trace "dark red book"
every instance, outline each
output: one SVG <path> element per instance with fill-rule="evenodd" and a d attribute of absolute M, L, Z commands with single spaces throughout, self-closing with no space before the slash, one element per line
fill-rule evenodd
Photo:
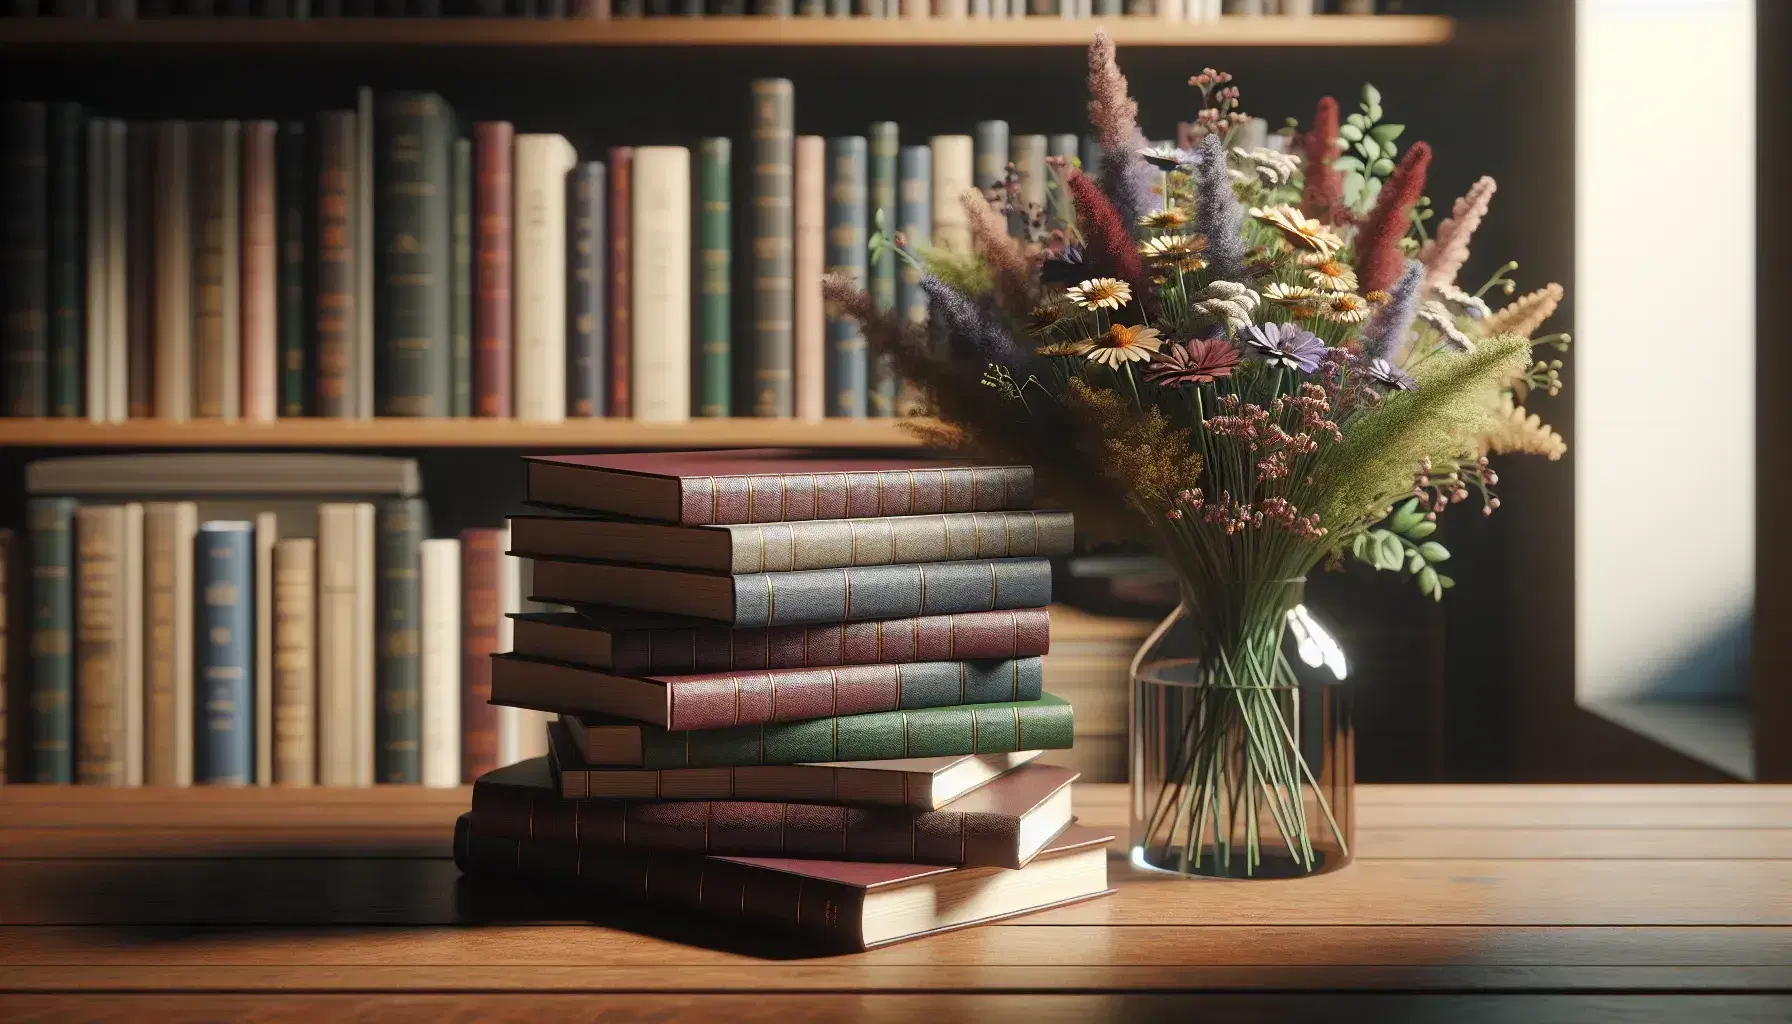
<path fill-rule="evenodd" d="M 514 127 L 506 121 L 477 122 L 473 129 L 475 259 L 473 267 L 475 348 L 473 374 L 473 414 L 482 417 L 508 417 L 512 414 L 513 160 Z"/>
<path fill-rule="evenodd" d="M 491 836 L 474 827 L 471 813 L 457 819 L 454 846 L 456 863 L 463 872 L 521 878 L 553 886 L 556 894 L 572 889 L 791 932 L 830 948 L 861 950 L 1077 902 L 1109 893 L 1107 847 L 1112 834 L 1073 824 L 1047 845 L 1027 867 L 1017 870 L 774 858 L 644 854 L 571 844 Z"/>
<path fill-rule="evenodd" d="M 631 276 L 631 223 L 632 147 L 620 146 L 608 150 L 609 204 L 607 221 L 609 290 L 608 297 L 609 336 L 607 381 L 609 389 L 607 411 L 609 417 L 632 417 L 631 374 L 632 361 Z"/>
<path fill-rule="evenodd" d="M 318 204 L 317 237 L 315 365 L 315 414 L 324 417 L 348 417 L 354 413 L 350 386 L 357 331 L 354 196 L 357 115 L 350 111 L 330 111 L 317 115 L 317 194 Z"/>
<path fill-rule="evenodd" d="M 713 451 L 527 456 L 526 496 L 530 503 L 688 525 L 711 525 L 917 515 L 1030 508 L 1034 474 L 1029 466 L 977 466 L 962 461 L 903 458 L 847 458 L 797 449 L 742 449 Z"/>
<path fill-rule="evenodd" d="M 462 573 L 462 646 L 461 758 L 463 782 L 473 782 L 497 766 L 497 709 L 490 704 L 492 684 L 492 656 L 497 649 L 501 610 L 499 592 L 503 530 L 488 528 L 469 528 L 461 531 Z"/>
<path fill-rule="evenodd" d="M 762 801 L 601 801 L 565 799 L 558 793 L 546 758 L 533 758 L 487 773 L 474 784 L 471 812 L 475 831 L 489 836 L 650 853 L 761 856 L 1021 868 L 1072 822 L 1071 783 L 1079 776 L 1068 769 L 1035 763 L 1011 771 L 938 810 L 851 807 Z"/>
<path fill-rule="evenodd" d="M 1050 644 L 1050 614 L 1045 608 L 964 613 L 827 625 L 737 629 L 697 619 L 641 613 L 600 606 L 584 606 L 573 612 L 535 612 L 513 615 L 515 652 L 637 676 L 956 660 L 1029 658 L 1046 654 Z"/>

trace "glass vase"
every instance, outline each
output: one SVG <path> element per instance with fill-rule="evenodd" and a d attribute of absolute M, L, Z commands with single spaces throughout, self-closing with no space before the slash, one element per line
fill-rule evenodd
<path fill-rule="evenodd" d="M 1302 603 L 1304 580 L 1253 581 L 1184 595 L 1181 605 L 1150 634 L 1133 661 L 1130 735 L 1131 859 L 1138 867 L 1192 877 L 1249 878 L 1300 877 L 1334 870 L 1348 863 L 1354 843 L 1354 742 L 1344 652 Z"/>

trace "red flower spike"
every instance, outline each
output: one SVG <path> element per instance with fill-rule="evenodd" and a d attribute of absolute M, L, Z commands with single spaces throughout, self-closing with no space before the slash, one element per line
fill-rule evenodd
<path fill-rule="evenodd" d="M 1402 275 L 1405 259 L 1398 246 L 1399 240 L 1409 231 L 1409 212 L 1423 192 L 1431 151 L 1427 142 L 1419 141 L 1409 149 L 1380 192 L 1376 205 L 1360 227 L 1356 241 L 1356 267 L 1361 293 L 1389 290 Z"/>
<path fill-rule="evenodd" d="M 1067 184 L 1078 215 L 1078 225 L 1084 239 L 1084 260 L 1091 270 L 1091 277 L 1109 274 L 1133 285 L 1135 294 L 1141 294 L 1144 281 L 1143 264 L 1134 239 L 1117 212 L 1096 183 L 1079 171 L 1071 173 Z"/>
<path fill-rule="evenodd" d="M 1334 219 L 1340 212 L 1342 197 L 1342 175 L 1330 165 L 1342 153 L 1339 141 L 1339 108 L 1336 100 L 1329 96 L 1319 99 L 1311 129 L 1304 135 L 1305 161 L 1304 185 L 1301 208 L 1305 215 L 1325 223 L 1338 223 Z"/>

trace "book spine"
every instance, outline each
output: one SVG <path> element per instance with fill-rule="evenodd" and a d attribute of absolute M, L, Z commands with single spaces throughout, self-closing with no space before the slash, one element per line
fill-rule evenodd
<path fill-rule="evenodd" d="M 373 503 L 357 503 L 353 508 L 352 524 L 354 547 L 350 679 L 352 686 L 352 758 L 353 785 L 366 788 L 376 782 L 378 718 L 377 686 L 378 672 L 378 604 L 379 594 L 377 509 Z"/>
<path fill-rule="evenodd" d="M 732 166 L 731 139 L 714 137 L 700 140 L 697 192 L 700 209 L 698 220 L 698 276 L 699 284 L 697 344 L 699 348 L 697 414 L 704 417 L 726 417 L 732 415 L 732 216 Z"/>
<path fill-rule="evenodd" d="M 565 417 L 566 378 L 565 269 L 565 177 L 577 159 L 563 136 L 523 134 L 516 138 L 515 179 L 515 215 L 516 235 L 512 292 L 515 300 L 514 356 L 515 414 L 518 420 L 561 423 Z"/>
<path fill-rule="evenodd" d="M 866 236 L 867 140 L 860 135 L 829 139 L 827 155 L 827 273 L 849 278 L 856 286 L 864 287 L 868 276 Z M 840 311 L 829 311 L 827 318 L 827 345 L 828 416 L 861 419 L 868 415 L 867 400 L 868 374 L 866 341 L 858 321 Z"/>
<path fill-rule="evenodd" d="M 193 243 L 194 292 L 193 333 L 193 415 L 197 418 L 237 420 L 240 410 L 240 269 L 239 244 L 240 124 L 233 120 L 206 122 L 195 131 L 193 163 L 193 205 L 195 216 Z"/>
<path fill-rule="evenodd" d="M 608 152 L 608 194 L 606 227 L 607 249 L 607 378 L 608 388 L 607 415 L 626 418 L 633 415 L 632 376 L 633 339 L 632 306 L 632 213 L 633 147 L 611 147 Z"/>
<path fill-rule="evenodd" d="M 447 112 L 440 97 L 430 93 L 396 92 L 380 96 L 376 140 L 378 160 L 375 252 L 380 253 L 378 290 L 375 303 L 380 416 L 444 417 L 448 414 L 451 395 L 451 358 L 449 335 L 451 144 Z"/>
<path fill-rule="evenodd" d="M 196 504 L 189 502 L 152 503 L 145 507 L 145 587 L 148 619 L 145 640 L 145 784 L 160 786 L 189 786 L 193 779 L 194 553 L 198 522 Z"/>
<path fill-rule="evenodd" d="M 1079 140 L 1075 134 L 1054 134 L 1047 139 L 1048 158 L 1058 165 L 1048 168 L 1045 177 L 1045 226 L 1048 231 L 1066 231 L 1074 221 L 1074 210 L 1064 186 L 1065 179 L 1078 162 Z"/>
<path fill-rule="evenodd" d="M 1043 559 L 1012 559 L 992 561 L 858 567 L 839 569 L 734 576 L 734 625 L 745 627 L 857 621 L 1043 606 L 1050 601 L 1050 562 Z"/>
<path fill-rule="evenodd" d="M 641 727 L 643 767 L 651 769 L 789 764 L 943 756 L 1070 748 L 1074 723 L 1070 705 L 1054 699 L 1018 704 L 996 704 L 882 712 L 855 716 L 690 732 Z"/>
<path fill-rule="evenodd" d="M 620 675 L 641 676 L 935 661 L 1019 659 L 1045 655 L 1050 644 L 1049 611 L 1040 608 L 850 623 L 842 625 L 736 629 L 718 625 L 687 629 L 628 630 L 611 635 L 611 671 Z"/>
<path fill-rule="evenodd" d="M 793 315 L 795 416 L 802 421 L 819 422 L 827 410 L 827 322 L 821 287 L 827 252 L 826 140 L 819 136 L 799 136 L 796 140 L 793 165 L 794 217 L 793 261 Z"/>
<path fill-rule="evenodd" d="M 83 506 L 75 512 L 77 588 L 75 607 L 76 708 L 75 712 L 76 740 L 75 781 L 84 785 L 126 785 L 124 661 L 124 608 L 125 510 L 124 506 Z"/>
<path fill-rule="evenodd" d="M 199 527 L 195 555 L 195 583 L 197 595 L 196 686 L 201 726 L 195 728 L 194 782 L 241 786 L 251 782 L 255 762 L 251 673 L 254 664 L 253 563 L 253 525 L 245 522 L 206 522 Z"/>
<path fill-rule="evenodd" d="M 863 949 L 861 924 L 863 891 L 842 884 L 818 881 L 734 861 L 692 857 L 671 857 L 479 835 L 470 828 L 470 815 L 462 815 L 455 828 L 455 862 L 464 872 L 561 884 L 591 893 L 739 922 L 743 921 L 795 933 L 834 948 Z"/>
<path fill-rule="evenodd" d="M 976 123 L 973 135 L 973 185 L 987 196 L 1005 191 L 1010 148 L 1008 122 L 1000 120 L 989 120 Z"/>
<path fill-rule="evenodd" d="M 886 711 L 1039 699 L 1041 688 L 1041 658 L 1006 661 L 889 663 L 809 669 L 720 674 L 695 677 L 660 677 L 669 693 L 668 729 L 678 730 L 722 729 L 742 725 L 788 722 Z"/>
<path fill-rule="evenodd" d="M 452 145 L 450 248 L 451 252 L 449 328 L 450 389 L 449 416 L 464 418 L 472 415 L 473 349 L 472 344 L 473 312 L 472 229 L 472 145 L 469 139 L 455 138 Z"/>
<path fill-rule="evenodd" d="M 154 206 L 155 126 L 148 123 L 131 123 L 127 129 L 126 258 L 124 272 L 127 291 L 125 321 L 126 347 L 126 417 L 133 420 L 154 416 L 154 359 L 155 293 Z"/>
<path fill-rule="evenodd" d="M 376 374 L 374 305 L 376 285 L 376 269 L 374 245 L 375 167 L 375 107 L 373 89 L 361 86 L 357 91 L 353 150 L 355 275 L 354 280 L 355 318 L 351 377 L 352 417 L 366 420 L 374 415 Z"/>
<path fill-rule="evenodd" d="M 788 79 L 760 79 L 751 83 L 752 172 L 751 176 L 752 226 L 750 276 L 752 283 L 752 326 L 751 385 L 753 416 L 790 418 L 794 413 L 793 364 L 793 238 L 794 86 Z M 788 0 L 780 0 L 785 6 L 776 13 L 788 14 Z"/>
<path fill-rule="evenodd" d="M 898 470 L 858 473 L 796 473 L 764 476 L 686 477 L 680 479 L 680 521 L 682 525 L 720 525 L 836 519 L 861 519 L 1030 508 L 1033 500 L 1033 474 L 1030 467 L 964 467 L 933 470 Z"/>
<path fill-rule="evenodd" d="M 960 199 L 963 192 L 973 187 L 977 179 L 975 168 L 973 139 L 969 136 L 954 135 L 932 137 L 932 223 L 930 236 L 935 247 L 951 252 L 963 254 L 969 252 L 970 238 L 968 218 Z"/>
<path fill-rule="evenodd" d="M 728 527 L 733 558 L 727 571 L 738 574 L 910 563 L 928 563 L 1000 558 L 1057 556 L 1070 553 L 1074 544 L 1074 518 L 1069 512 L 1028 510 L 1024 511 L 973 513 L 744 525 Z"/>
<path fill-rule="evenodd" d="M 309 369 L 309 293 L 306 260 L 310 243 L 308 231 L 308 162 L 307 129 L 303 122 L 289 122 L 280 127 L 276 145 L 278 261 L 277 275 L 278 415 L 282 417 L 304 417 L 310 408 Z"/>
<path fill-rule="evenodd" d="M 420 552 L 425 533 L 423 501 L 415 498 L 382 503 L 379 508 L 378 537 L 376 723 L 377 727 L 375 780 L 384 783 L 421 783 Z"/>
<path fill-rule="evenodd" d="M 899 155 L 897 211 L 893 222 L 912 252 L 922 251 L 930 244 L 932 235 L 932 149 L 928 146 L 904 146 Z M 896 307 L 908 324 L 924 327 L 928 321 L 928 299 L 921 286 L 922 270 L 907 261 L 901 261 L 896 284 Z"/>
<path fill-rule="evenodd" d="M 461 782 L 472 783 L 481 775 L 497 767 L 497 709 L 490 704 L 492 673 L 491 655 L 497 651 L 500 619 L 498 586 L 503 530 L 471 527 L 460 534 L 462 558 L 462 645 L 460 714 L 461 742 L 460 750 Z"/>
<path fill-rule="evenodd" d="M 278 541 L 274 553 L 273 586 L 274 618 L 274 656 L 272 782 L 277 785 L 310 786 L 316 782 L 316 592 L 316 541 L 309 538 L 290 538 Z"/>
<path fill-rule="evenodd" d="M 898 199 L 900 150 L 898 125 L 893 122 L 873 122 L 869 131 L 868 195 L 872 221 L 885 242 L 898 223 L 899 205 Z M 897 258 L 887 244 L 869 263 L 870 291 L 877 309 L 886 312 L 897 308 Z M 879 358 L 871 365 L 868 387 L 868 411 L 873 417 L 895 416 L 898 389 L 893 370 L 886 358 Z"/>
<path fill-rule="evenodd" d="M 106 319 L 103 332 L 104 388 L 97 414 L 90 409 L 88 418 L 102 422 L 121 422 L 126 418 L 128 387 L 127 379 L 126 306 L 126 127 L 123 121 L 109 118 L 105 123 L 105 141 L 103 166 L 104 254 L 105 275 L 98 286 L 104 290 Z"/>
<path fill-rule="evenodd" d="M 75 607 L 74 580 L 74 521 L 76 502 L 66 498 L 34 498 L 28 502 L 32 618 L 31 639 L 32 775 L 37 783 L 69 783 L 74 781 L 73 699 L 75 667 L 73 642 Z"/>
<path fill-rule="evenodd" d="M 1010 146 L 1010 161 L 1016 174 L 1019 201 L 1018 209 L 1011 209 L 1009 216 L 1010 234 L 1018 238 L 1031 239 L 1042 235 L 1045 223 L 1047 175 L 1046 171 L 1047 145 L 1046 135 L 1013 135 Z"/>
<path fill-rule="evenodd" d="M 453 787 L 461 784 L 460 673 L 461 662 L 460 617 L 460 541 L 450 538 L 422 540 L 420 558 L 420 606 L 419 695 L 421 703 L 420 740 L 420 781 L 429 787 Z"/>
<path fill-rule="evenodd" d="M 278 368 L 276 149 L 278 126 L 274 121 L 248 121 L 242 125 L 241 270 L 241 414 L 246 421 L 271 422 L 278 413 Z"/>
<path fill-rule="evenodd" d="M 343 418 L 353 414 L 351 381 L 354 374 L 355 330 L 357 325 L 355 219 L 356 208 L 354 162 L 355 114 L 345 111 L 326 111 L 317 117 L 317 198 L 315 296 L 315 395 L 312 410 L 316 416 Z"/>
<path fill-rule="evenodd" d="M 191 130 L 184 121 L 164 121 L 157 127 L 155 185 L 155 303 L 154 408 L 156 418 L 182 422 L 191 416 L 193 315 L 191 228 Z"/>
<path fill-rule="evenodd" d="M 106 334 L 108 325 L 109 273 L 107 238 L 109 215 L 107 207 L 110 123 L 101 117 L 86 121 L 85 168 L 85 207 L 80 222 L 85 225 L 85 278 L 76 280 L 77 293 L 85 298 L 85 313 L 83 317 L 84 355 L 57 348 L 52 338 L 51 365 L 52 406 L 57 415 L 84 416 L 92 422 L 105 422 L 106 414 L 107 374 L 111 367 L 106 357 Z M 52 230 L 58 226 L 53 218 Z"/>
<path fill-rule="evenodd" d="M 316 648 L 317 700 L 315 721 L 316 781 L 321 786 L 356 786 L 355 735 L 356 730 L 354 637 L 356 605 L 355 594 L 357 571 L 356 504 L 326 502 L 318 508 Z"/>
<path fill-rule="evenodd" d="M 253 621 L 254 625 L 252 695 L 254 738 L 254 783 L 264 786 L 271 784 L 274 722 L 274 555 L 279 533 L 277 513 L 263 510 L 255 515 L 253 538 Z"/>
<path fill-rule="evenodd" d="M 633 415 L 638 421 L 681 422 L 689 419 L 691 404 L 691 179 L 690 150 L 681 146 L 638 147 L 634 154 L 632 267 L 633 327 L 640 337 L 652 343 L 635 347 L 632 370 Z"/>
<path fill-rule="evenodd" d="M 604 227 L 607 188 L 604 163 L 590 161 L 579 164 L 567 178 L 567 317 L 568 331 L 567 410 L 570 417 L 593 417 L 605 415 L 608 398 L 604 295 L 607 284 L 604 258 L 608 241 Z"/>
<path fill-rule="evenodd" d="M 479 122 L 474 125 L 473 149 L 475 184 L 476 256 L 474 267 L 474 315 L 478 343 L 474 360 L 474 414 L 481 417 L 508 418 L 512 413 L 512 327 L 513 187 L 512 178 L 514 129 L 509 122 Z"/>
<path fill-rule="evenodd" d="M 88 369 L 85 354 L 86 320 L 82 230 L 83 214 L 84 116 L 78 104 L 57 102 L 49 107 L 47 167 L 39 165 L 40 183 L 47 183 L 47 197 L 40 188 L 33 202 L 41 219 L 48 202 L 48 238 L 39 240 L 35 259 L 47 259 L 47 305 L 36 305 L 39 332 L 45 329 L 42 319 L 47 308 L 48 407 L 31 415 L 82 416 L 85 404 Z M 21 266 L 6 273 L 42 274 L 44 269 Z M 94 188 L 103 189 L 104 174 L 94 175 Z M 105 289 L 100 285 L 90 290 L 95 298 L 103 298 Z M 37 277 L 38 287 L 45 287 L 45 277 Z M 103 232 L 103 222 L 95 227 Z"/>

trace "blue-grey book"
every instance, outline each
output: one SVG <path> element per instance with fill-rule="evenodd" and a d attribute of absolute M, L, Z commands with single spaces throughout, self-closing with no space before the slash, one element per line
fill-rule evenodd
<path fill-rule="evenodd" d="M 867 139 L 861 135 L 830 138 L 827 143 L 826 205 L 827 271 L 864 285 L 867 278 Z M 826 377 L 828 385 L 827 414 L 832 417 L 865 418 L 868 413 L 868 382 L 867 343 L 858 320 L 830 309 L 827 321 Z"/>
<path fill-rule="evenodd" d="M 194 580 L 196 596 L 194 659 L 195 707 L 193 772 L 195 783 L 246 785 L 252 781 L 255 759 L 253 690 L 254 640 L 254 526 L 243 521 L 208 521 L 199 526 L 195 541 Z"/>

